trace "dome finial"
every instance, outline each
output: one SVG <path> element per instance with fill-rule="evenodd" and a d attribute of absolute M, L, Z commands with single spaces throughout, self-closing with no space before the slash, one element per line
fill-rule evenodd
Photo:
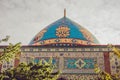
<path fill-rule="evenodd" d="M 66 17 L 66 7 L 64 10 L 64 17 Z"/>

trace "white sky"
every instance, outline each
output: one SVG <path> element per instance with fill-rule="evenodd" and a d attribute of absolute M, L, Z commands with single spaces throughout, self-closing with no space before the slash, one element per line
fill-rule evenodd
<path fill-rule="evenodd" d="M 0 39 L 4 38 L 6 35 L 10 35 L 11 36 L 9 41 L 8 42 L 8 43 L 0 43 L 2 45 L 3 45 L 7 44 L 11 42 L 12 43 L 22 42 L 23 45 L 27 45 L 31 40 L 39 31 L 58 19 L 63 17 L 63 12 L 65 7 L 67 11 L 67 17 L 81 25 L 87 29 L 94 35 L 95 35 L 101 44 L 106 44 L 110 43 L 115 44 L 120 44 L 120 0 L 0 0 Z"/>

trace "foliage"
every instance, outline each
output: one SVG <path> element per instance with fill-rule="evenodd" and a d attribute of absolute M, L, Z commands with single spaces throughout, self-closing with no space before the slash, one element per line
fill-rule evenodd
<path fill-rule="evenodd" d="M 6 38 L 0 40 L 0 44 L 2 42 L 7 42 L 9 40 L 10 36 L 6 36 Z"/>
<path fill-rule="evenodd" d="M 6 61 L 8 61 L 8 62 L 15 58 L 16 56 L 16 55 L 20 54 L 21 50 L 20 52 L 21 44 L 22 43 L 18 43 L 14 45 L 10 43 L 7 48 L 6 47 L 1 55 L 0 53 L 0 64 L 1 64 Z"/>
<path fill-rule="evenodd" d="M 20 63 L 17 67 L 12 69 L 8 69 L 0 73 L 0 80 L 57 80 L 58 77 L 60 73 L 60 71 L 54 72 L 53 74 L 53 71 L 54 67 L 52 63 L 52 59 L 50 59 L 49 62 L 43 62 L 42 60 L 38 62 L 40 63 L 33 63 L 33 62 L 28 64 L 24 63 Z"/>
<path fill-rule="evenodd" d="M 99 75 L 98 79 L 105 80 L 112 80 L 112 79 L 111 75 L 104 71 L 100 70 L 101 69 L 97 66 L 99 65 L 95 65 L 95 72 Z"/>
<path fill-rule="evenodd" d="M 98 66 L 99 65 L 95 65 L 95 70 L 94 68 L 95 72 L 99 75 L 98 76 L 97 80 L 120 80 L 119 77 L 119 75 L 118 74 L 114 75 L 110 75 L 110 74 L 106 72 L 101 70 Z"/>
<path fill-rule="evenodd" d="M 116 47 L 110 44 L 107 46 L 112 49 L 113 53 L 118 56 L 119 59 L 120 57 L 120 49 L 119 49 Z"/>
<path fill-rule="evenodd" d="M 98 75 L 98 80 L 120 80 L 120 77 L 119 76 L 120 74 L 117 74 L 112 75 L 106 72 L 101 70 L 96 63 L 95 67 L 94 71 L 95 69 L 95 71 Z M 109 45 L 107 46 L 112 49 L 113 53 L 118 56 L 119 59 L 120 57 L 120 49 L 116 48 L 115 46 Z"/>
<path fill-rule="evenodd" d="M 20 63 L 17 67 L 13 68 L 10 68 L 2 72 L 0 72 L 0 80 L 56 80 L 58 77 L 60 73 L 60 71 L 54 72 L 53 71 L 54 67 L 52 63 L 52 57 L 49 61 L 49 62 L 42 61 L 42 60 L 38 63 L 36 63 L 32 62 L 28 64 L 24 63 Z M 10 43 L 7 48 L 5 48 L 3 52 L 0 55 L 0 64 L 1 64 L 7 61 L 8 62 L 14 59 L 20 54 L 21 54 L 20 47 L 21 49 L 21 43 L 18 43 L 14 45 Z M 3 42 L 7 42 L 9 38 L 9 36 L 6 36 L 6 38 L 1 40 L 0 39 L 0 43 Z"/>

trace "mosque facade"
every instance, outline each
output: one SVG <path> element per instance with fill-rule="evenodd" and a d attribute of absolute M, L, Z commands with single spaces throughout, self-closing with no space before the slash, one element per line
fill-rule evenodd
<path fill-rule="evenodd" d="M 66 79 L 72 79 L 70 80 L 79 79 L 86 79 L 88 80 L 93 79 L 97 76 L 94 70 L 95 67 L 93 66 L 97 63 L 100 68 L 100 69 L 104 70 L 109 73 L 112 74 L 120 73 L 120 58 L 119 60 L 115 54 L 113 57 L 112 53 L 113 53 L 111 49 L 106 45 L 100 45 L 99 42 L 92 33 L 91 33 L 86 29 L 80 25 L 66 17 L 65 15 L 64 17 L 54 22 L 46 27 L 42 30 L 31 40 L 29 45 L 25 46 L 21 46 L 23 47 L 21 49 L 22 53 L 20 56 L 20 60 L 16 59 L 8 63 L 7 62 L 5 63 L 1 66 L 1 70 L 5 70 L 6 68 L 13 67 L 17 66 L 20 62 L 26 62 L 28 63 L 34 60 L 35 63 L 37 63 L 41 60 L 43 60 L 47 62 L 51 57 L 53 58 L 52 62 L 55 67 L 55 71 L 59 69 L 62 73 L 60 77 L 62 77 Z M 2 52 L 5 46 L 0 46 L 0 51 Z M 117 44 L 116 47 L 120 48 L 119 44 L 118 46 Z"/>

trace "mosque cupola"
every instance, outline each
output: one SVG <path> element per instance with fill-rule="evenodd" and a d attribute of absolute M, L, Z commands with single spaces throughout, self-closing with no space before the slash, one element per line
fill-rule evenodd
<path fill-rule="evenodd" d="M 93 33 L 91 33 L 83 27 L 75 22 L 66 17 L 66 11 L 64 11 L 64 17 L 56 21 L 49 25 L 38 33 L 32 40 L 30 43 L 30 45 L 48 46 L 71 46 L 86 45 L 94 45 L 99 44 L 98 40 L 91 34 Z"/>

